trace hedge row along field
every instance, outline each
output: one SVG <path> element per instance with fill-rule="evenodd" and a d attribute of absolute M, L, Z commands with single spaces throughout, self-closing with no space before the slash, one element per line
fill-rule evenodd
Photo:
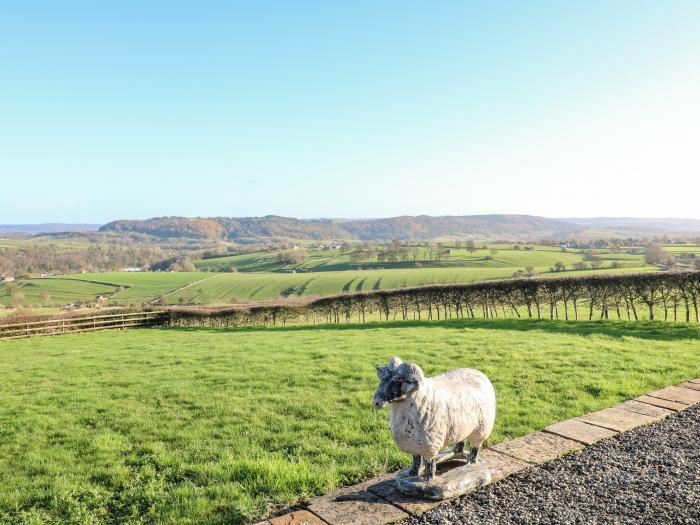
<path fill-rule="evenodd" d="M 381 320 L 426 320 L 456 318 L 542 318 L 574 320 L 600 318 L 667 320 L 700 322 L 698 303 L 700 299 L 700 272 L 660 272 L 622 275 L 602 275 L 541 279 L 519 279 L 478 283 L 428 286 L 337 295 L 293 304 L 281 304 L 215 309 L 174 308 L 170 310 L 168 323 L 174 326 L 233 326 L 267 324 L 285 324 L 289 322 L 318 323 L 363 322 L 377 317 Z"/>

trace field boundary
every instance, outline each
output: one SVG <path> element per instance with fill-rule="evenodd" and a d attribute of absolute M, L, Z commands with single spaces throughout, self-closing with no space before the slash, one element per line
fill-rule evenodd
<path fill-rule="evenodd" d="M 691 323 L 700 323 L 700 271 L 690 272 L 670 272 L 540 279 L 516 279 L 486 282 L 425 286 L 351 293 L 282 303 L 268 302 L 218 308 L 169 307 L 154 312 L 144 309 L 144 319 L 135 319 L 127 326 L 116 313 L 113 323 L 99 323 L 93 319 L 93 328 L 113 324 L 115 328 L 145 326 L 230 328 L 242 326 L 273 325 L 292 323 L 317 324 L 366 323 L 368 314 L 378 316 L 380 321 L 426 321 L 457 318 L 529 318 L 559 320 L 561 307 L 564 320 L 593 320 L 594 316 L 607 320 L 613 318 L 638 321 L 644 319 Z M 0 324 L 0 339 L 7 332 L 15 337 L 59 333 L 82 327 L 66 327 L 66 317 L 44 322 L 45 329 L 33 329 L 29 318 L 13 332 L 8 326 Z M 197 282 L 216 279 L 218 275 Z"/>
<path fill-rule="evenodd" d="M 73 332 L 89 332 L 107 330 L 118 330 L 130 328 L 140 328 L 160 325 L 166 320 L 167 314 L 161 311 L 142 311 L 142 312 L 73 317 L 67 317 L 36 321 L 17 322 L 8 324 L 0 324 L 0 340 L 17 339 L 38 336 L 56 335 Z"/>
<path fill-rule="evenodd" d="M 541 318 L 560 319 L 560 312 L 565 320 L 591 320 L 599 314 L 601 319 L 636 320 L 643 319 L 700 323 L 700 271 L 688 272 L 668 272 L 552 278 L 517 279 L 472 283 L 437 285 L 348 293 L 276 305 L 267 303 L 256 306 L 211 309 L 183 307 L 170 309 L 169 326 L 191 326 L 226 327 L 304 322 L 308 324 L 366 322 L 368 315 L 376 314 L 381 321 L 436 320 L 455 318 Z"/>
<path fill-rule="evenodd" d="M 492 471 L 492 484 L 511 475 L 581 450 L 604 439 L 609 439 L 644 425 L 655 423 L 669 416 L 700 403 L 700 377 L 647 393 L 612 407 L 552 424 L 541 430 L 484 449 L 481 455 Z M 290 513 L 261 521 L 255 525 L 291 525 L 298 524 L 319 525 L 384 525 L 420 515 L 451 500 L 438 501 L 416 498 L 401 494 L 396 487 L 395 473 L 389 473 L 353 486 L 342 488 L 332 493 L 316 497 L 298 506 Z"/>

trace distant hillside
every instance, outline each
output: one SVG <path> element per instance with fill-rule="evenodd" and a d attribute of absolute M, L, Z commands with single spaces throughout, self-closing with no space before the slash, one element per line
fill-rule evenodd
<path fill-rule="evenodd" d="M 681 233 L 700 232 L 700 220 L 696 219 L 660 218 L 641 218 L 619 217 L 596 217 L 592 218 L 568 218 L 559 220 L 580 226 L 594 228 L 598 228 L 622 230 L 633 230 L 637 231 L 642 230 L 671 233 Z"/>
<path fill-rule="evenodd" d="M 97 231 L 101 225 L 97 224 L 73 224 L 51 223 L 46 223 L 42 224 L 32 224 L 18 225 L 0 224 L 0 233 L 19 233 L 34 234 L 47 233 L 70 232 Z"/>
<path fill-rule="evenodd" d="M 448 236 L 467 236 L 519 238 L 542 238 L 574 233 L 581 227 L 559 220 L 525 215 L 499 215 L 450 216 L 435 217 L 427 216 L 406 216 L 381 219 L 340 220 L 326 219 L 305 220 L 275 216 L 235 218 L 205 218 L 161 217 L 144 220 L 118 220 L 102 226 L 99 231 L 134 232 L 161 237 L 182 237 L 204 239 L 227 239 L 232 241 L 276 237 L 319 240 L 324 239 L 386 240 L 393 239 L 424 239 Z"/>

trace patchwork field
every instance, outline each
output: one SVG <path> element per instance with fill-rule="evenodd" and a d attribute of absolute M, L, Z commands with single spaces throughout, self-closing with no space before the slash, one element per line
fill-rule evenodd
<path fill-rule="evenodd" d="M 288 264 L 277 259 L 281 252 L 262 252 L 209 259 L 198 261 L 194 264 L 199 270 L 216 271 L 228 271 L 233 267 L 242 272 L 305 271 L 336 271 L 379 268 L 415 268 L 417 262 L 424 267 L 502 268 L 521 269 L 532 267 L 538 272 L 548 271 L 559 261 L 571 269 L 575 263 L 590 261 L 590 256 L 581 250 L 562 251 L 559 246 L 530 245 L 517 249 L 511 244 L 491 244 L 482 249 L 471 251 L 464 248 L 456 248 L 448 243 L 440 248 L 435 247 L 431 249 L 425 246 L 407 248 L 406 256 L 409 260 L 390 260 L 378 261 L 375 255 L 366 260 L 362 258 L 353 261 L 353 248 L 347 252 L 336 249 L 327 250 L 315 249 L 304 250 L 309 260 L 302 263 Z M 617 254 L 604 253 L 597 255 L 607 267 L 613 262 L 617 262 L 622 266 L 644 266 L 643 255 L 623 253 Z M 437 251 L 449 251 L 444 253 L 438 258 Z"/>
<path fill-rule="evenodd" d="M 530 271 L 537 276 L 585 275 L 591 273 L 654 271 L 658 267 L 645 264 L 642 253 L 611 253 L 607 250 L 575 250 L 563 251 L 557 246 L 529 245 L 490 244 L 483 249 L 469 250 L 444 244 L 440 246 L 404 247 L 412 259 L 377 262 L 375 252 L 373 261 L 352 259 L 357 247 L 347 250 L 306 247 L 307 261 L 297 264 L 287 264 L 277 259 L 281 252 L 262 252 L 196 261 L 198 272 L 109 272 L 77 274 L 38 279 L 22 279 L 12 284 L 0 283 L 0 305 L 59 306 L 69 303 L 88 303 L 100 296 L 106 298 L 109 305 L 134 305 L 157 301 L 164 295 L 166 303 L 227 304 L 248 301 L 263 301 L 289 297 L 333 295 L 340 293 L 437 284 L 463 283 L 508 278 L 518 272 L 522 275 Z M 696 245 L 668 245 L 665 249 L 683 257 L 693 256 Z M 574 270 L 576 264 L 586 263 L 588 270 Z M 563 266 L 558 271 L 551 271 L 558 262 Z M 602 268 L 589 269 L 593 261 Z M 11 297 L 19 291 L 21 300 Z M 234 266 L 239 272 L 230 273 Z M 436 254 L 442 252 L 439 261 Z"/>
<path fill-rule="evenodd" d="M 188 272 L 154 273 L 108 272 L 16 281 L 15 286 L 22 294 L 27 305 L 57 304 L 91 301 L 100 296 L 108 298 L 108 304 L 126 305 L 157 301 L 162 294 L 170 305 L 181 301 L 200 304 L 225 304 L 246 301 L 264 301 L 286 297 L 319 296 L 343 293 L 436 284 L 464 283 L 512 277 L 513 268 L 474 268 L 452 267 L 448 268 L 416 268 L 372 270 L 351 270 L 332 272 L 304 273 L 230 273 Z M 542 274 L 551 276 L 582 275 L 593 273 L 655 271 L 654 267 L 642 267 L 606 268 L 599 270 L 570 271 Z M 10 306 L 13 302 L 8 284 L 0 283 L 0 304 Z"/>
<path fill-rule="evenodd" d="M 512 272 L 496 268 L 416 268 L 412 269 L 368 270 L 351 270 L 335 272 L 284 274 L 260 274 L 254 273 L 220 274 L 167 297 L 170 303 L 177 303 L 181 296 L 188 302 L 203 303 L 225 303 L 246 300 L 264 301 L 281 297 L 320 296 L 341 293 L 396 288 L 429 284 L 446 284 L 458 282 L 470 282 L 509 277 Z"/>
<path fill-rule="evenodd" d="M 371 398 L 377 383 L 373 367 L 393 355 L 421 363 L 429 375 L 453 367 L 477 367 L 491 376 L 498 394 L 498 418 L 490 444 L 544 427 L 550 423 L 610 405 L 649 390 L 699 375 L 700 328 L 659 323 L 518 321 L 512 320 L 462 321 L 224 330 L 158 329 L 72 335 L 0 343 L 0 523 L 175 523 L 238 524 L 264 516 L 269 509 L 398 468 L 409 461 L 394 445 L 387 429 L 387 413 L 371 410 Z"/>

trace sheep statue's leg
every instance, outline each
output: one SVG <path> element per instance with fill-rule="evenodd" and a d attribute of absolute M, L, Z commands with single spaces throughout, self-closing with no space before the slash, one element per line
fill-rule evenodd
<path fill-rule="evenodd" d="M 413 455 L 413 462 L 411 467 L 409 471 L 409 476 L 419 476 L 421 471 L 423 467 L 423 458 L 419 455 Z"/>
<path fill-rule="evenodd" d="M 470 448 L 470 452 L 468 458 L 468 462 L 471 463 L 476 463 L 481 449 L 481 445 Z"/>
<path fill-rule="evenodd" d="M 431 482 L 435 478 L 437 467 L 437 455 L 426 462 L 426 472 L 425 477 L 427 482 Z"/>
<path fill-rule="evenodd" d="M 452 451 L 453 453 L 453 457 L 460 459 L 466 459 L 466 456 L 464 452 L 465 445 L 464 441 L 455 444 Z"/>

